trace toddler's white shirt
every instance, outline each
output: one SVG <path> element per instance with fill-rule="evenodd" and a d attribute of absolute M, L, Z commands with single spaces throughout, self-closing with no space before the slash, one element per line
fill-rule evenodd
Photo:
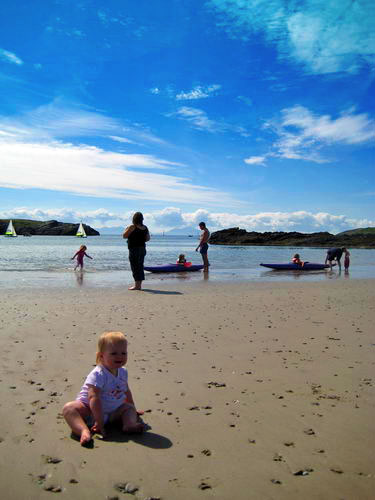
<path fill-rule="evenodd" d="M 77 399 L 88 405 L 89 404 L 88 391 L 90 385 L 101 389 L 101 398 L 103 413 L 107 414 L 111 413 L 121 406 L 126 401 L 126 393 L 128 390 L 128 371 L 123 367 L 119 368 L 116 377 L 111 372 L 101 365 L 97 365 L 88 375 L 77 397 Z"/>

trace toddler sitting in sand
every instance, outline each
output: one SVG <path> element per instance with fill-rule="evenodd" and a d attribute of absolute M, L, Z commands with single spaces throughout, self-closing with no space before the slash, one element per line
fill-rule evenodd
<path fill-rule="evenodd" d="M 63 416 L 75 435 L 79 436 L 81 445 L 86 445 L 92 440 L 92 433 L 98 433 L 105 437 L 105 423 L 117 420 L 122 421 L 122 430 L 127 433 L 140 432 L 144 431 L 144 425 L 140 420 L 138 416 L 144 412 L 137 412 L 128 383 L 128 373 L 124 366 L 127 361 L 127 340 L 122 332 L 106 332 L 101 335 L 98 342 L 98 351 L 96 357 L 97 365 L 88 375 L 76 400 L 65 404 L 63 411 Z M 90 420 L 92 425 L 90 430 L 88 426 Z"/>

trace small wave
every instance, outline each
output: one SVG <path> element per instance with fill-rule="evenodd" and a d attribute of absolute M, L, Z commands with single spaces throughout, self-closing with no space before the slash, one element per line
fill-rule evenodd
<path fill-rule="evenodd" d="M 8 268 L 0 270 L 3 272 L 14 273 L 12 272 L 23 273 L 43 272 L 52 273 L 69 273 L 74 272 L 74 267 L 41 267 L 25 268 L 19 267 L 21 268 Z M 84 268 L 82 272 L 89 273 L 113 273 L 118 272 L 129 271 L 129 269 L 125 267 L 118 267 L 116 268 Z"/>
<path fill-rule="evenodd" d="M 46 269 L 40 268 L 31 268 L 33 269 L 27 268 L 23 269 L 23 268 L 9 268 L 5 269 L 2 269 L 2 272 L 37 272 L 46 271 Z"/>

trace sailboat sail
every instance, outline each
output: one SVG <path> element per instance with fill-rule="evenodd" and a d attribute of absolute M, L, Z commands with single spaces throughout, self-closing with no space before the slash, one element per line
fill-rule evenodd
<path fill-rule="evenodd" d="M 87 237 L 85 230 L 82 223 L 80 223 L 78 230 L 76 234 L 76 237 L 80 237 L 85 238 Z"/>
<path fill-rule="evenodd" d="M 10 237 L 17 237 L 17 234 L 13 226 L 12 221 L 13 220 L 10 220 L 6 231 L 5 234 L 5 236 Z"/>

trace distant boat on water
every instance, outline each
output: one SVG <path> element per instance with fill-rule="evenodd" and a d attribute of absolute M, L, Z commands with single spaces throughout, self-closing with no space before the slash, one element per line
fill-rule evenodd
<path fill-rule="evenodd" d="M 76 237 L 85 238 L 87 237 L 85 230 L 83 226 L 82 222 L 81 222 L 77 231 L 76 236 Z"/>
<path fill-rule="evenodd" d="M 6 231 L 4 236 L 9 237 L 17 237 L 17 234 L 15 230 L 13 225 L 12 220 L 10 220 Z"/>

